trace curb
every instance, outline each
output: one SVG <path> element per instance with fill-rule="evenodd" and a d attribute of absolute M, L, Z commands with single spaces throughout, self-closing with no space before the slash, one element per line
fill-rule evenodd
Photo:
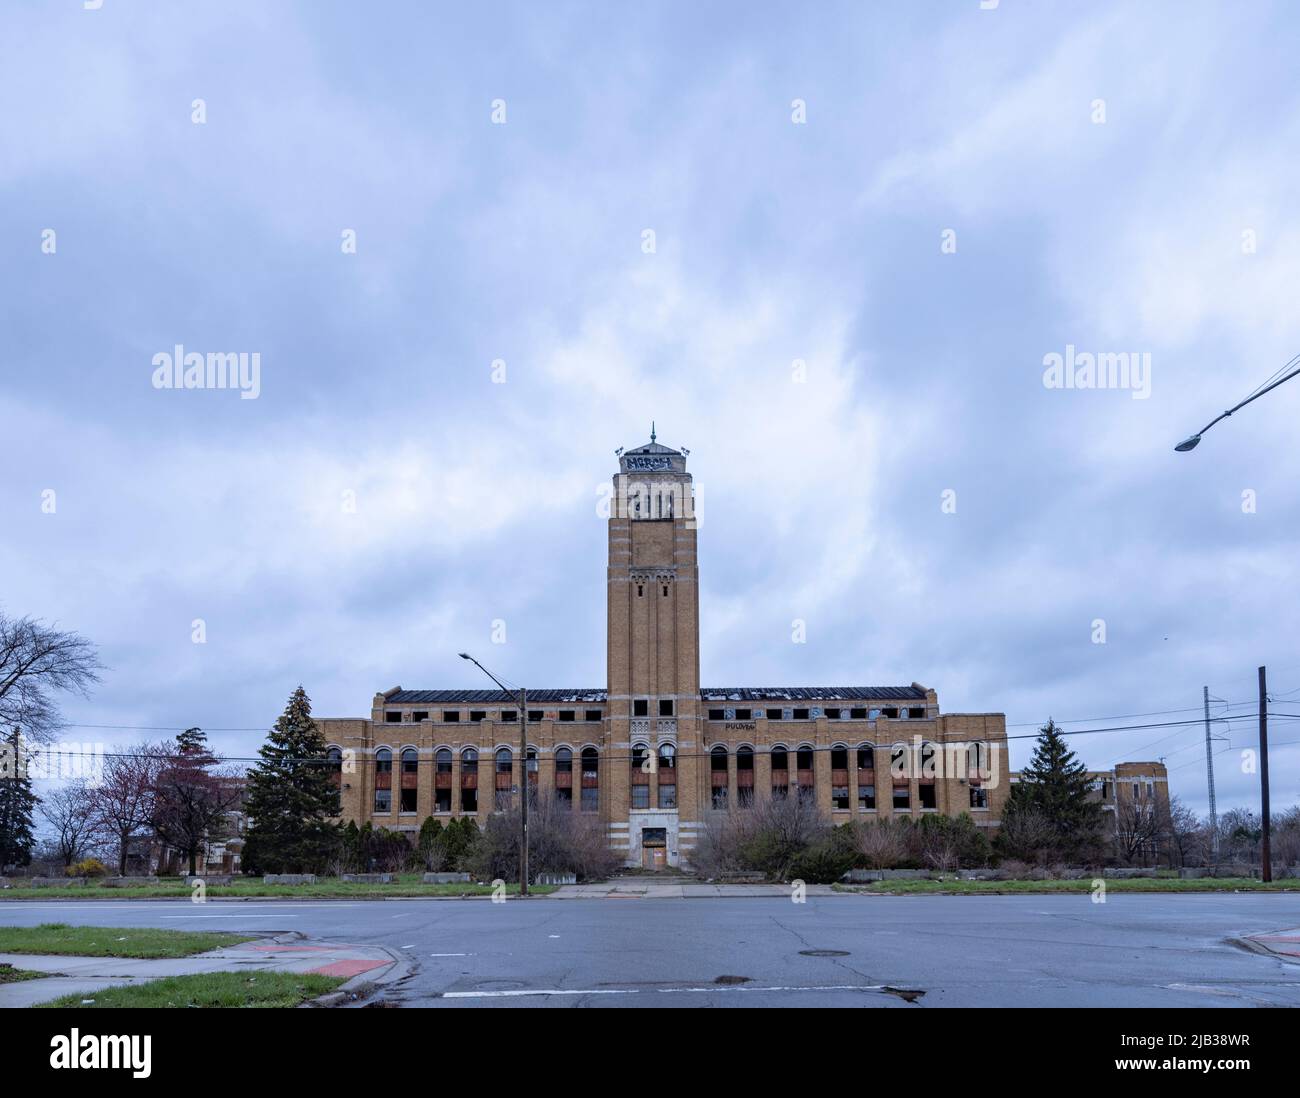
<path fill-rule="evenodd" d="M 377 946 L 392 959 L 380 976 L 375 976 L 372 970 L 352 978 L 332 992 L 300 1004 L 299 1009 L 330 1008 L 342 1007 L 367 998 L 387 985 L 403 979 L 413 971 L 413 965 L 405 956 L 387 947 Z"/>

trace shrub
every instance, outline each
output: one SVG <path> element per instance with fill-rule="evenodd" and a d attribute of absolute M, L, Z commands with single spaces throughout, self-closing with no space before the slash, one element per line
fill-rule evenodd
<path fill-rule="evenodd" d="M 108 874 L 107 866 L 97 858 L 92 857 L 81 860 L 67 867 L 66 874 L 70 877 L 102 877 Z"/>
<path fill-rule="evenodd" d="M 598 817 L 559 807 L 554 798 L 543 796 L 529 803 L 529 881 L 543 873 L 573 873 L 581 880 L 601 879 L 610 875 L 622 860 L 609 848 Z M 481 833 L 471 820 L 464 821 L 473 827 L 471 844 L 459 857 L 460 868 L 471 873 L 479 880 L 517 880 L 519 875 L 520 812 L 514 810 L 492 814 Z"/>

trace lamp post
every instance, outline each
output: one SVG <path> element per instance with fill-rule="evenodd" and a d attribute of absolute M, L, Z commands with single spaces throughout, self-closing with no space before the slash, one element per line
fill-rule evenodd
<path fill-rule="evenodd" d="M 1232 415 L 1241 408 L 1300 373 L 1300 366 L 1295 365 L 1300 358 L 1299 355 L 1281 369 L 1290 371 L 1265 386 L 1232 408 L 1225 411 L 1196 433 L 1175 446 L 1176 452 L 1188 452 L 1198 445 L 1204 433 L 1220 421 Z"/>
<path fill-rule="evenodd" d="M 521 687 L 518 691 L 519 717 L 520 725 L 520 772 L 522 776 L 520 795 L 521 799 L 520 869 L 520 897 L 528 896 L 528 835 L 527 831 L 528 809 L 527 709 L 526 690 Z M 505 693 L 510 695 L 510 690 L 477 660 L 469 654 L 461 652 L 460 657 L 473 663 Z"/>

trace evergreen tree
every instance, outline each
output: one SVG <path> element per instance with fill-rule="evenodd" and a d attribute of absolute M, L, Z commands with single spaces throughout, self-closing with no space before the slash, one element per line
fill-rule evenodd
<path fill-rule="evenodd" d="M 0 766 L 0 873 L 8 865 L 23 866 L 30 864 L 34 844 L 33 815 L 39 801 L 33 791 L 27 764 L 26 751 L 17 728 L 3 749 L 7 757 Z"/>
<path fill-rule="evenodd" d="M 242 858 L 245 872 L 314 872 L 324 870 L 338 850 L 340 831 L 328 818 L 338 814 L 339 797 L 326 764 L 327 746 L 311 716 L 310 700 L 301 686 L 294 691 L 259 753 L 261 760 L 249 774 L 245 808 L 250 821 Z"/>
<path fill-rule="evenodd" d="M 432 816 L 428 816 L 421 826 L 416 847 L 418 857 L 426 870 L 433 870 L 435 861 L 440 863 L 445 857 L 444 848 L 443 824 Z"/>
<path fill-rule="evenodd" d="M 1041 729 L 1030 764 L 1022 770 L 1018 781 L 1012 788 L 1005 815 L 1013 815 L 1019 812 L 1035 812 L 1041 815 L 1050 827 L 1052 852 L 1059 857 L 1068 858 L 1096 856 L 1102 822 L 1102 808 L 1100 802 L 1091 796 L 1086 768 L 1069 748 L 1059 728 L 1051 718 Z"/>

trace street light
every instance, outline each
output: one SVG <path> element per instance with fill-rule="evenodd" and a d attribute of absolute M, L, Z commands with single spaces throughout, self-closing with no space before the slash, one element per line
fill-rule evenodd
<path fill-rule="evenodd" d="M 1174 449 L 1178 452 L 1189 452 L 1199 444 L 1204 433 L 1220 421 L 1232 415 L 1241 408 L 1300 373 L 1300 366 L 1296 366 L 1300 356 L 1296 356 L 1280 369 L 1279 373 L 1290 369 L 1290 372 L 1259 389 L 1250 396 L 1230 409 L 1218 416 L 1198 432 L 1176 445 Z"/>
<path fill-rule="evenodd" d="M 521 789 L 520 876 L 520 897 L 528 896 L 528 836 L 527 832 L 528 808 L 527 708 L 526 690 L 521 687 L 518 691 L 519 716 L 520 726 L 520 772 L 522 776 Z M 458 656 L 473 663 L 499 687 L 506 694 L 510 693 L 509 689 L 476 659 L 468 653 L 462 652 Z"/>

